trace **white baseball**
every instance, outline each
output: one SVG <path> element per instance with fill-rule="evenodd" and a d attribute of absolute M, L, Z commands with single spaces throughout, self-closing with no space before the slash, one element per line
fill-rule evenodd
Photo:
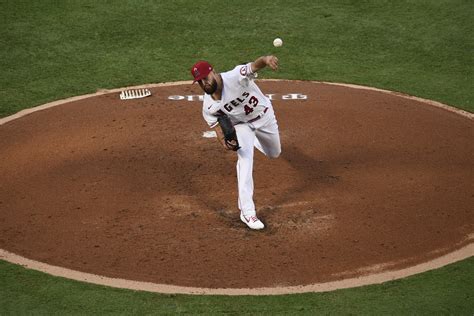
<path fill-rule="evenodd" d="M 276 47 L 281 47 L 283 44 L 283 42 L 281 38 L 275 38 L 273 42 L 273 45 Z"/>

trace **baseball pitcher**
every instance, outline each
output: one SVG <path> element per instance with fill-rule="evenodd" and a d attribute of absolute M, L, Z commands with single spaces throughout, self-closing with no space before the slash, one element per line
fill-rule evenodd
<path fill-rule="evenodd" d="M 254 188 L 253 175 L 253 168 L 254 146 L 269 158 L 277 158 L 281 152 L 281 148 L 278 125 L 270 99 L 265 96 L 254 81 L 258 71 L 267 66 L 274 70 L 278 70 L 278 58 L 274 56 L 262 56 L 252 62 L 243 65 L 239 65 L 229 71 L 221 73 L 215 72 L 211 64 L 206 61 L 199 61 L 192 66 L 191 71 L 194 81 L 198 83 L 205 93 L 203 104 L 203 117 L 210 127 L 215 129 L 219 140 L 226 149 L 236 151 L 238 158 L 237 162 L 238 196 L 238 206 L 240 210 L 240 219 L 251 229 L 264 229 L 264 224 L 257 218 L 253 195 Z"/>

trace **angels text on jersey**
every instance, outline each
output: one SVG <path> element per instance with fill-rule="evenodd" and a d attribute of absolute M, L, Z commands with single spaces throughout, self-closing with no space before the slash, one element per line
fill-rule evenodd
<path fill-rule="evenodd" d="M 241 96 L 225 104 L 223 107 L 229 114 L 237 107 L 242 106 L 244 103 L 243 108 L 246 115 L 247 115 L 251 114 L 254 110 L 253 108 L 257 107 L 259 103 L 259 101 L 255 96 L 251 96 L 249 99 L 250 93 L 245 91 L 244 91 Z"/>

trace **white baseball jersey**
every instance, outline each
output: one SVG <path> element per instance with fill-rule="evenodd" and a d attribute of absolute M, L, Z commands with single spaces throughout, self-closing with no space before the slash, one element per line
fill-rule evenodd
<path fill-rule="evenodd" d="M 254 120 L 272 107 L 271 102 L 261 91 L 254 81 L 256 75 L 252 71 L 250 62 L 249 64 L 236 66 L 234 69 L 227 72 L 221 73 L 223 84 L 222 95 L 221 100 L 215 100 L 208 94 L 204 94 L 203 111 L 203 116 L 210 127 L 215 127 L 217 123 L 217 119 L 216 115 L 224 113 L 229 116 L 233 124 L 241 122 L 248 122 Z"/>

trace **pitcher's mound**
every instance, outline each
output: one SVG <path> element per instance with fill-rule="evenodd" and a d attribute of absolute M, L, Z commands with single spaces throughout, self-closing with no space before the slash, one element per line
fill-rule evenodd
<path fill-rule="evenodd" d="M 283 152 L 278 160 L 270 160 L 256 152 L 254 171 L 256 212 L 268 227 L 260 232 L 250 231 L 239 219 L 235 165 L 236 155 L 221 148 L 215 139 L 202 136 L 208 129 L 201 115 L 201 103 L 198 99 L 199 87 L 187 84 L 151 88 L 153 96 L 143 99 L 121 101 L 118 92 L 92 97 L 34 113 L 0 125 L 0 248 L 33 259 L 54 265 L 110 277 L 174 285 L 213 288 L 247 288 L 303 285 L 338 280 L 379 271 L 398 269 L 425 262 L 466 245 L 474 231 L 472 182 L 473 178 L 474 126 L 471 119 L 409 99 L 385 93 L 310 82 L 266 81 L 258 84 L 272 98 L 280 128 Z"/>

